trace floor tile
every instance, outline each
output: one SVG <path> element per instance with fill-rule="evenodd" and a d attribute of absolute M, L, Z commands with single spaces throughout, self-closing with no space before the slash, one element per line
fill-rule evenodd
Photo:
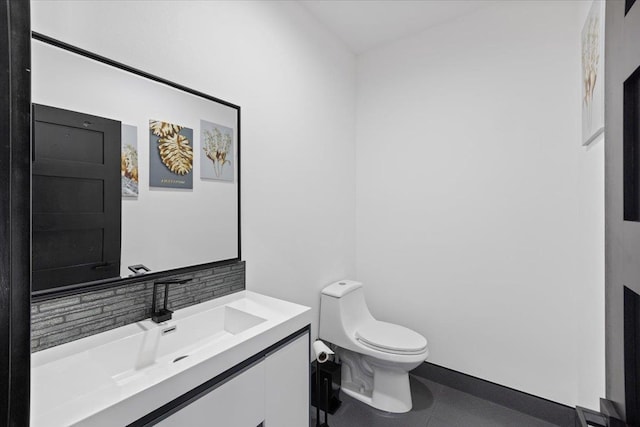
<path fill-rule="evenodd" d="M 377 410 L 340 392 L 340 398 L 343 402 L 336 414 L 329 416 L 328 423 L 330 427 L 555 427 L 554 425 L 544 421 L 494 403 L 457 390 L 416 376 L 410 375 L 413 403 L 413 410 L 405 414 L 395 414 Z M 312 419 L 311 426 L 315 426 L 315 408 L 311 408 Z M 323 414 L 320 420 L 325 420 Z"/>
<path fill-rule="evenodd" d="M 342 393 L 340 395 L 343 404 L 334 415 L 329 415 L 328 424 L 332 427 L 356 427 L 360 426 L 367 427 L 425 427 L 430 416 L 433 411 L 437 397 L 442 387 L 441 385 L 418 377 L 410 376 L 413 402 L 413 407 L 410 412 L 403 414 L 396 414 L 378 410 L 367 405 Z M 312 408 L 312 426 L 315 426 L 315 408 Z M 324 422 L 324 414 L 319 418 Z"/>
<path fill-rule="evenodd" d="M 429 420 L 427 426 L 428 427 L 457 427 L 457 426 L 439 418 L 435 416 L 432 416 Z"/>
<path fill-rule="evenodd" d="M 494 403 L 442 385 L 433 413 L 433 421 L 429 423 L 429 427 L 438 426 L 465 427 L 469 426 L 482 427 L 550 427 L 554 425 L 544 421 Z"/>

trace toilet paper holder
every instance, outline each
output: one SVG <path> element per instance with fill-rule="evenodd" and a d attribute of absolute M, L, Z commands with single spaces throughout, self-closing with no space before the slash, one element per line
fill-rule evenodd
<path fill-rule="evenodd" d="M 313 362 L 312 377 L 312 394 L 311 398 L 313 406 L 332 415 L 338 410 L 342 403 L 339 398 L 341 379 L 341 364 L 332 361 L 328 361 L 320 364 Z M 318 378 L 315 376 L 319 374 L 319 380 L 320 390 L 318 399 L 317 393 Z"/>
<path fill-rule="evenodd" d="M 318 340 L 313 343 L 313 351 L 315 355 L 311 380 L 315 387 L 312 387 L 311 399 L 312 403 L 316 408 L 316 427 L 329 427 L 328 422 L 328 414 L 334 414 L 341 404 L 338 395 L 340 390 L 341 376 L 341 365 L 329 359 L 335 353 L 323 342 Z M 324 423 L 320 425 L 320 409 L 325 413 Z"/>

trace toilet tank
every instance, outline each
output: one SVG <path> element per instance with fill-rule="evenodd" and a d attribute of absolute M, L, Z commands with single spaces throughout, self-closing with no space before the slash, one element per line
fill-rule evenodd
<path fill-rule="evenodd" d="M 321 296 L 319 338 L 344 348 L 349 348 L 355 336 L 355 332 L 361 323 L 373 319 L 366 305 L 362 283 L 350 280 L 341 280 L 323 288 Z"/>

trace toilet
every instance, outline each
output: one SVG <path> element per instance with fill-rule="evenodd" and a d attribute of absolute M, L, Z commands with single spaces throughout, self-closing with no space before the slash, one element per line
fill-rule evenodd
<path fill-rule="evenodd" d="M 319 338 L 337 346 L 337 353 L 342 364 L 342 390 L 348 395 L 373 407 L 387 412 L 402 413 L 410 411 L 412 407 L 412 402 L 408 372 L 423 363 L 428 355 L 427 340 L 417 332 L 402 326 L 377 320 L 370 314 L 365 301 L 362 283 L 349 280 L 342 280 L 323 288 L 321 297 Z"/>

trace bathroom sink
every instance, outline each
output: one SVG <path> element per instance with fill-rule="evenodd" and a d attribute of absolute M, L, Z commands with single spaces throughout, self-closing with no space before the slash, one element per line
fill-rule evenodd
<path fill-rule="evenodd" d="M 159 325 L 149 321 L 138 324 L 146 331 L 127 338 L 119 342 L 111 343 L 89 350 L 91 357 L 107 369 L 111 378 L 119 384 L 123 384 L 136 378 L 150 369 L 164 369 L 168 363 L 178 363 L 197 352 L 249 329 L 267 320 L 235 308 L 226 305 L 207 310 L 173 321 L 164 322 Z M 114 354 L 122 357 L 113 357 Z"/>
<path fill-rule="evenodd" d="M 176 311 L 171 320 L 159 324 L 145 320 L 32 354 L 32 377 L 31 426 L 76 425 L 102 425 L 100 419 L 108 420 L 106 426 L 118 419 L 130 422 L 229 368 L 310 323 L 310 308 L 247 291 L 237 293 Z M 154 393 L 141 393 L 152 389 Z"/>

